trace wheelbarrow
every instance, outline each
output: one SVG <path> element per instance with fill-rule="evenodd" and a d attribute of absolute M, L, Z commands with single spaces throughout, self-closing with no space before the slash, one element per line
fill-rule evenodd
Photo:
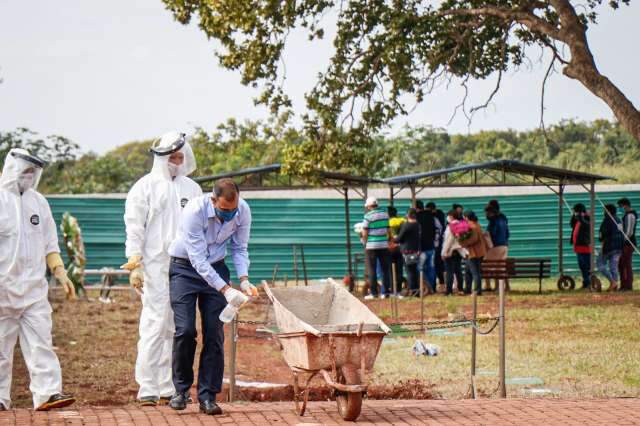
<path fill-rule="evenodd" d="M 340 285 L 329 279 L 327 284 L 317 284 L 303 287 L 271 288 L 265 283 L 264 287 L 267 295 L 273 304 L 278 330 L 276 334 L 282 348 L 284 359 L 293 372 L 294 401 L 297 414 L 303 416 L 306 409 L 311 381 L 319 373 L 332 390 L 336 400 L 339 413 L 344 420 L 355 421 L 361 412 L 362 400 L 367 391 L 366 376 L 373 366 L 384 336 L 391 331 L 386 325 L 361 302 Z M 306 378 L 303 388 L 299 382 L 299 376 Z"/>

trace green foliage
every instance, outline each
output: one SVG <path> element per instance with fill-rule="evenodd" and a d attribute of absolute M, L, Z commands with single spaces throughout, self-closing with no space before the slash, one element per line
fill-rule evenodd
<path fill-rule="evenodd" d="M 502 73 L 509 69 L 518 70 L 522 64 L 538 59 L 540 49 L 545 50 L 565 67 L 565 75 L 579 79 L 587 88 L 607 102 L 623 125 L 637 137 L 636 126 L 640 127 L 640 116 L 622 96 L 606 100 L 593 83 L 599 74 L 593 63 L 586 36 L 587 24 L 594 23 L 603 0 L 588 0 L 583 4 L 562 0 L 543 2 L 536 0 L 448 0 L 437 2 L 418 0 L 351 0 L 347 1 L 313 0 L 161 0 L 177 21 L 185 25 L 197 19 L 200 29 L 219 46 L 216 52 L 222 67 L 240 72 L 243 84 L 263 89 L 256 101 L 268 105 L 273 113 L 292 112 L 292 104 L 280 84 L 286 75 L 282 60 L 288 36 L 294 30 L 305 30 L 310 41 L 324 37 L 326 26 L 335 34 L 332 45 L 334 49 L 328 65 L 306 96 L 307 110 L 302 116 L 307 140 L 298 145 L 289 147 L 285 156 L 288 169 L 309 173 L 318 164 L 330 164 L 332 169 L 360 170 L 367 169 L 366 152 L 377 143 L 373 136 L 399 116 L 407 113 L 407 106 L 422 102 L 435 87 L 457 81 L 466 87 L 468 79 L 485 79 L 496 76 L 498 82 L 486 105 L 499 89 Z M 461 106 L 465 114 L 470 115 L 487 105 L 467 108 L 465 96 Z M 608 6 L 616 9 L 630 0 L 610 0 Z M 509 155 L 509 141 L 503 141 L 504 155 Z M 577 60 L 565 54 L 565 46 Z"/>
<path fill-rule="evenodd" d="M 640 164 L 640 149 L 634 139 L 619 125 L 606 120 L 599 120 L 589 123 L 567 120 L 547 128 L 546 137 L 541 130 L 519 132 L 514 130 L 492 131 L 482 131 L 474 134 L 456 135 L 448 135 L 444 131 L 428 127 L 406 128 L 400 136 L 385 139 L 388 155 L 384 168 L 376 176 L 387 176 L 412 173 L 443 168 L 466 163 L 481 162 L 499 159 L 514 159 L 526 162 L 596 173 L 616 177 L 619 183 L 634 183 L 640 181 L 640 174 L 632 164 Z"/>
<path fill-rule="evenodd" d="M 85 248 L 80 227 L 76 218 L 66 211 L 63 215 L 60 227 L 62 233 L 67 254 L 69 261 L 65 268 L 69 278 L 73 283 L 77 295 L 82 296 L 86 296 L 86 292 L 84 286 L 84 273 L 86 262 Z"/>
<path fill-rule="evenodd" d="M 201 128 L 197 128 L 191 142 L 198 166 L 195 176 L 214 175 L 240 169 L 282 162 L 284 147 L 300 143 L 300 136 L 298 131 L 286 127 L 284 122 L 278 121 L 265 123 L 248 121 L 244 123 L 240 123 L 233 119 L 231 119 L 217 127 L 216 131 L 208 134 Z M 256 185 L 260 182 L 245 182 Z"/>
<path fill-rule="evenodd" d="M 4 164 L 4 160 L 9 151 L 14 148 L 20 148 L 28 150 L 30 153 L 48 162 L 59 162 L 76 159 L 79 154 L 79 146 L 63 136 L 51 135 L 43 139 L 39 137 L 37 133 L 25 128 L 18 128 L 10 132 L 0 132 L 0 164 Z"/>
<path fill-rule="evenodd" d="M 514 159 L 527 162 L 584 171 L 616 177 L 619 183 L 640 183 L 640 148 L 632 137 L 618 124 L 603 119 L 587 123 L 568 120 L 548 127 L 545 134 L 540 130 L 525 131 L 505 130 L 482 131 L 474 134 L 450 135 L 443 130 L 425 126 L 404 128 L 397 136 L 355 137 L 355 133 L 337 132 L 330 137 L 341 149 L 324 150 L 326 139 L 306 139 L 302 132 L 288 127 L 282 122 L 239 122 L 229 119 L 210 134 L 198 127 L 191 140 L 198 167 L 194 177 L 219 174 L 241 169 L 283 162 L 285 175 L 270 176 L 261 181 L 255 176 L 237 179 L 241 184 L 250 186 L 273 185 L 287 186 L 290 178 L 296 179 L 303 175 L 307 180 L 315 169 L 341 171 L 366 176 L 383 177 L 427 171 L 468 163 L 489 161 L 496 159 Z M 139 141 L 120 146 L 101 156 L 89 153 L 74 160 L 64 156 L 46 166 L 39 189 L 42 193 L 123 193 L 128 191 L 135 181 L 151 170 L 153 158 L 148 150 L 152 141 Z M 320 160 L 310 164 L 307 158 L 316 158 Z M 310 168 L 300 169 L 293 166 L 302 164 Z M 26 146 L 21 140 L 11 139 L 15 143 Z M 49 158 L 55 158 L 56 153 L 48 153 Z"/>

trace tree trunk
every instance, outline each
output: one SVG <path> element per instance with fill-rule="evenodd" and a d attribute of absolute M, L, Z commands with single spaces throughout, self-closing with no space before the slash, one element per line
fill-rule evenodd
<path fill-rule="evenodd" d="M 618 122 L 640 143 L 640 112 L 618 87 L 613 84 L 607 77 L 602 75 L 597 68 L 586 35 L 587 27 L 581 20 L 569 0 L 550 0 L 559 15 L 561 24 L 560 39 L 570 48 L 571 60 L 563 70 L 563 74 L 568 77 L 579 81 L 590 91 L 605 102 L 613 112 Z"/>
<path fill-rule="evenodd" d="M 626 96 L 605 76 L 600 73 L 593 63 L 589 64 L 579 60 L 575 61 L 576 57 L 563 69 L 563 74 L 568 77 L 579 81 L 590 91 L 605 102 L 610 108 L 619 122 L 636 140 L 640 142 L 640 112 Z"/>

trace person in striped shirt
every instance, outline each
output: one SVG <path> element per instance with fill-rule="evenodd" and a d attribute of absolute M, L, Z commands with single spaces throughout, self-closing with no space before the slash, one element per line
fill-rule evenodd
<path fill-rule="evenodd" d="M 388 289 L 390 289 L 391 276 L 390 271 L 389 230 L 389 217 L 386 211 L 379 207 L 378 200 L 374 197 L 368 197 L 365 203 L 366 212 L 363 223 L 363 242 L 365 245 L 366 261 L 366 265 L 368 272 L 369 288 L 370 294 L 365 297 L 365 299 L 371 299 L 376 298 L 380 295 L 387 298 Z M 380 262 L 382 273 L 382 285 L 379 293 L 377 278 L 376 262 Z"/>

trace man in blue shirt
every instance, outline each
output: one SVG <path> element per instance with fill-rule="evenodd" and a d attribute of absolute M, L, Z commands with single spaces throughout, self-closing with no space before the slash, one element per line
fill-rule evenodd
<path fill-rule="evenodd" d="M 176 238 L 168 249 L 171 259 L 169 272 L 171 305 L 174 313 L 175 329 L 173 352 L 173 380 L 176 391 L 170 402 L 172 409 L 184 410 L 189 399 L 189 390 L 193 383 L 193 364 L 196 347 L 196 301 L 199 307 L 202 321 L 203 347 L 200 358 L 198 377 L 198 397 L 201 412 L 212 415 L 221 414 L 222 410 L 216 404 L 216 394 L 221 391 L 224 366 L 224 330 L 219 315 L 228 303 L 239 306 L 248 300 L 245 295 L 230 286 L 230 272 L 224 261 L 229 247 L 241 288 L 247 295 L 257 296 L 257 290 L 248 280 L 249 259 L 248 250 L 251 222 L 250 206 L 239 196 L 239 189 L 232 179 L 221 179 L 215 183 L 212 195 L 206 195 L 192 199 L 185 207 L 182 214 L 181 225 Z"/>

